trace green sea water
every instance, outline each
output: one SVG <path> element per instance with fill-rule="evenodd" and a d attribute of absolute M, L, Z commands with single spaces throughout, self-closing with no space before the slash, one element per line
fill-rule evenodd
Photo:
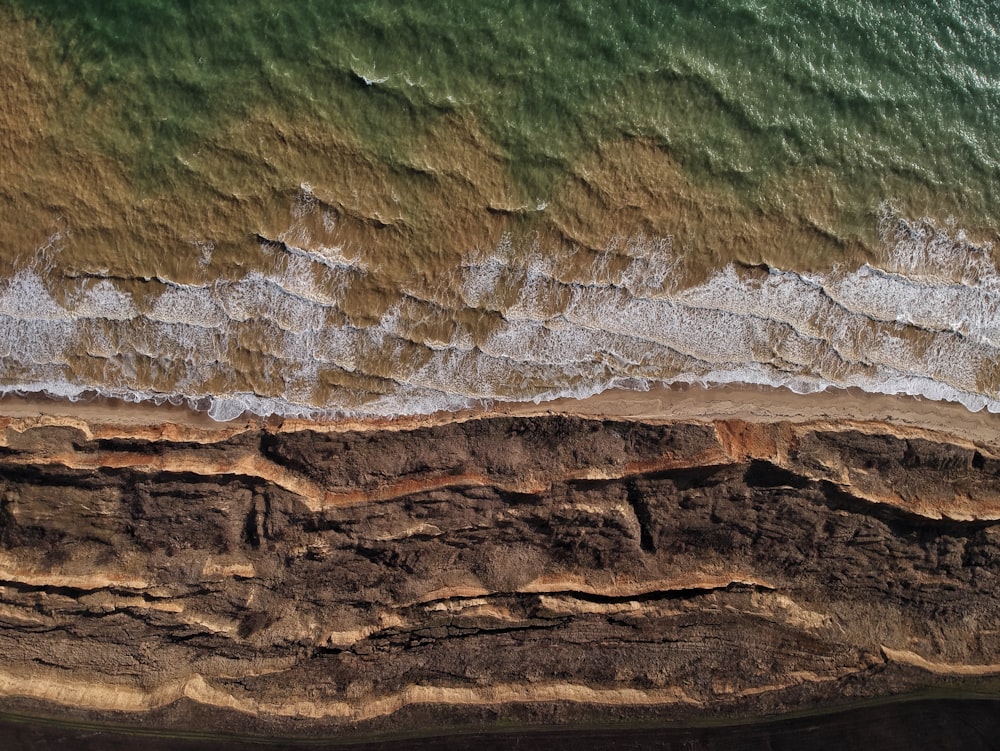
<path fill-rule="evenodd" d="M 541 2 L 439 0 L 419 3 L 248 0 L 244 2 L 157 0 L 14 0 L 16 10 L 51 27 L 88 107 L 110 102 L 117 116 L 90 135 L 149 181 L 167 181 L 182 157 L 206 135 L 262 106 L 273 106 L 292 119 L 308 115 L 346 131 L 385 160 L 398 159 L 431 123 L 449 113 L 473 118 L 500 147 L 526 193 L 544 199 L 575 159 L 604 140 L 632 136 L 649 137 L 699 180 L 727 186 L 760 206 L 795 200 L 791 178 L 817 168 L 838 183 L 849 210 L 862 213 L 883 198 L 931 195 L 942 210 L 983 225 L 996 216 L 1000 109 L 1000 11 L 990 2 L 856 2 L 851 0 L 663 2 L 649 0 Z"/>

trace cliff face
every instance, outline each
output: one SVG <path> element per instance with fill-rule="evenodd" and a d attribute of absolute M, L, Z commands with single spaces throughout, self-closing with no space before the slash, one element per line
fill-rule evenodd
<path fill-rule="evenodd" d="M 483 419 L 417 429 L 327 432 L 258 426 L 211 432 L 124 429 L 9 419 L 3 424 L 0 481 L 0 704 L 180 726 L 208 710 L 213 722 L 271 732 L 487 720 L 498 715 L 544 721 L 650 715 L 744 714 L 793 709 L 845 696 L 883 695 L 929 685 L 961 683 L 1000 673 L 1000 462 L 991 449 L 937 433 L 876 423 L 645 423 L 540 417 Z"/>

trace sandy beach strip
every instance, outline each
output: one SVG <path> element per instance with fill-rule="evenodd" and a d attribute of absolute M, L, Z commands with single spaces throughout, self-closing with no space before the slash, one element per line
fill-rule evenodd
<path fill-rule="evenodd" d="M 786 389 L 741 385 L 713 387 L 654 387 L 647 391 L 610 390 L 585 399 L 564 398 L 546 402 L 496 403 L 477 409 L 396 418 L 316 420 L 246 417 L 218 423 L 206 414 L 181 406 L 132 403 L 101 397 L 73 402 L 41 396 L 5 396 L 0 399 L 0 427 L 16 430 L 45 426 L 73 426 L 93 434 L 114 434 L 177 440 L 217 440 L 249 430 L 267 429 L 275 431 L 312 430 L 327 432 L 354 430 L 402 430 L 499 416 L 528 417 L 563 415 L 587 418 L 659 423 L 729 420 L 764 423 L 878 423 L 945 434 L 983 446 L 1000 447 L 1000 415 L 984 412 L 971 412 L 957 403 L 933 401 L 912 396 L 871 394 L 857 389 L 835 389 L 809 394 L 798 394 Z"/>

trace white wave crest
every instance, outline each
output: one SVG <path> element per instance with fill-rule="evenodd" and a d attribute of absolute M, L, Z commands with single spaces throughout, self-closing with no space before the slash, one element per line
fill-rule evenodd
<path fill-rule="evenodd" d="M 449 293 L 419 295 L 420 284 L 386 293 L 388 304 L 366 314 L 348 313 L 347 295 L 373 271 L 335 249 L 317 248 L 295 227 L 265 254 L 272 267 L 199 287 L 153 279 L 150 301 L 135 300 L 123 283 L 106 277 L 69 282 L 37 263 L 0 283 L 0 392 L 46 392 L 69 399 L 97 393 L 135 401 L 184 403 L 207 410 L 214 419 L 229 420 L 245 413 L 310 417 L 343 415 L 388 416 L 458 409 L 486 401 L 533 400 L 589 395 L 611 387 L 646 388 L 650 383 L 760 384 L 811 392 L 837 386 L 955 401 L 972 410 L 1000 411 L 1000 278 L 988 247 L 971 245 L 961 232 L 885 214 L 880 221 L 886 248 L 882 260 L 856 269 L 804 275 L 791 270 L 724 268 L 703 284 L 679 289 L 676 279 L 684 259 L 675 255 L 670 238 L 618 240 L 602 253 L 559 258 L 534 247 L 520 251 L 507 236 L 493 251 L 472 253 L 438 288 Z M 299 219 L 317 210 L 305 185 Z"/>

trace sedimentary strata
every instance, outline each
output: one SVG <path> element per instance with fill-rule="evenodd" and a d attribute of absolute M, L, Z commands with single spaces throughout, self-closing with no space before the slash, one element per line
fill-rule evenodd
<path fill-rule="evenodd" d="M 596 420 L 564 416 L 507 416 L 400 429 L 353 430 L 259 423 L 209 430 L 7 417 L 0 429 L 0 705 L 182 727 L 193 715 L 236 727 L 295 733 L 518 717 L 546 722 L 586 718 L 758 713 L 801 708 L 822 700 L 890 694 L 930 685 L 967 685 L 1000 673 L 1000 458 L 994 445 L 882 421 L 794 422 Z"/>

